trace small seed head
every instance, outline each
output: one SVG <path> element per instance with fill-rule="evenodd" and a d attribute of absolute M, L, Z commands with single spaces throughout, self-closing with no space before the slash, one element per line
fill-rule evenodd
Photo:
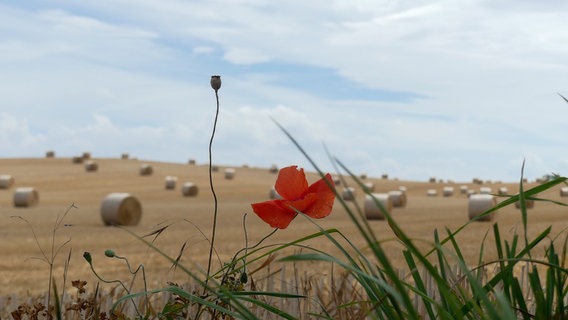
<path fill-rule="evenodd" d="M 211 87 L 216 91 L 220 89 L 221 85 L 221 77 L 218 75 L 215 75 L 211 76 Z"/>

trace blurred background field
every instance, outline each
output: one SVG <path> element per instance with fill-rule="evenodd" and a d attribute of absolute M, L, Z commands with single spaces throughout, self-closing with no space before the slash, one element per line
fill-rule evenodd
<path fill-rule="evenodd" d="M 95 171 L 86 171 L 85 160 L 75 164 L 72 158 L 48 158 L 0 159 L 0 174 L 11 175 L 14 180 L 10 186 L 0 191 L 0 296 L 33 295 L 44 293 L 48 285 L 48 264 L 38 259 L 43 257 L 34 238 L 34 234 L 45 253 L 50 256 L 55 222 L 73 205 L 55 235 L 55 249 L 68 240 L 54 262 L 54 278 L 61 286 L 65 262 L 71 249 L 71 257 L 67 271 L 68 283 L 72 280 L 85 280 L 92 289 L 97 282 L 83 256 L 83 252 L 91 252 L 95 269 L 105 279 L 131 279 L 123 262 L 105 257 L 104 250 L 111 249 L 121 256 L 127 257 L 133 266 L 144 264 L 150 288 L 162 287 L 169 281 L 181 283 L 187 279 L 185 275 L 171 267 L 171 263 L 121 228 L 105 226 L 101 218 L 101 203 L 108 193 L 127 192 L 136 197 L 142 205 L 142 216 L 139 225 L 125 227 L 139 235 L 147 235 L 164 226 L 169 227 L 155 239 L 155 245 L 171 256 L 176 257 L 185 243 L 185 249 L 180 261 L 190 269 L 198 271 L 206 268 L 209 241 L 204 237 L 210 237 L 213 211 L 213 197 L 209 187 L 208 166 L 203 164 L 153 162 L 134 159 L 89 159 L 98 165 Z M 426 248 L 430 246 L 435 228 L 445 235 L 444 227 L 454 230 L 468 221 L 468 196 L 460 192 L 461 185 L 478 192 L 480 187 L 491 187 L 493 194 L 505 186 L 510 194 L 518 193 L 519 182 L 484 182 L 480 184 L 472 181 L 401 181 L 370 171 L 362 181 L 374 184 L 374 192 L 382 193 L 406 187 L 408 200 L 405 207 L 392 209 L 392 213 L 404 230 Z M 264 168 L 250 167 L 246 165 L 234 166 L 235 174 L 234 179 L 224 179 L 224 169 L 228 167 L 220 163 L 219 170 L 212 174 L 219 203 L 218 231 L 215 248 L 222 263 L 230 260 L 234 253 L 245 245 L 243 218 L 245 214 L 249 245 L 255 243 L 270 232 L 271 228 L 259 219 L 251 210 L 250 203 L 267 200 L 277 175 L 269 170 L 271 163 Z M 511 236 L 515 230 L 521 231 L 521 214 L 513 205 L 499 211 L 493 222 L 476 222 L 467 227 L 457 238 L 468 261 L 476 262 L 484 235 L 497 221 L 504 236 Z M 552 235 L 556 234 L 568 226 L 567 208 L 550 203 L 538 202 L 529 211 L 529 231 L 533 237 L 552 224 Z M 303 217 L 297 217 L 287 229 L 279 231 L 263 244 L 271 244 L 288 242 L 318 231 L 316 227 Z M 363 244 L 343 208 L 337 204 L 329 218 L 316 221 L 324 228 L 337 228 L 356 244 Z M 395 263 L 402 260 L 399 247 L 385 221 L 373 220 L 371 224 Z M 19 187 L 34 187 L 38 193 L 40 202 L 30 207 L 15 207 L 13 202 L 14 190 Z M 181 185 L 189 181 L 198 185 L 198 195 L 190 197 L 182 196 Z M 362 207 L 364 194 L 349 177 L 344 181 L 355 189 L 355 203 Z M 329 268 L 321 268 L 313 264 L 294 266 L 313 274 L 329 272 Z M 320 237 L 308 245 L 333 253 L 333 247 Z M 538 196 L 542 198 L 562 201 L 559 187 Z M 174 176 L 178 179 L 175 189 L 165 189 L 165 176 Z M 154 171 L 149 175 L 140 175 L 140 166 L 150 164 Z M 488 242 L 485 259 L 491 259 L 493 253 L 492 242 Z M 443 187 L 454 187 L 453 196 L 443 196 Z M 320 178 L 307 167 L 309 183 Z M 525 184 L 525 189 L 535 186 L 538 182 L 530 181 Z M 437 196 L 427 196 L 427 190 L 437 190 Z M 341 194 L 344 187 L 343 183 L 337 186 Z M 14 216 L 24 218 L 29 224 Z"/>

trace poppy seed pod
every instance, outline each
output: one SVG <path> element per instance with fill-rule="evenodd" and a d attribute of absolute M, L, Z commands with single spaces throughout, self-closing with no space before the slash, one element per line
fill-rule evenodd
<path fill-rule="evenodd" d="M 215 75 L 211 76 L 211 87 L 216 91 L 220 89 L 221 85 L 221 77 L 218 75 Z"/>

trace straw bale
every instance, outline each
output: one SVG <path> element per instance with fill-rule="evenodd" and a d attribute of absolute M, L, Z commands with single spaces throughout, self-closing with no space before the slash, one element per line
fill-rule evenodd
<path fill-rule="evenodd" d="M 359 178 L 362 180 L 364 180 L 368 178 L 368 175 L 365 173 L 361 173 L 363 174 L 360 174 Z"/>
<path fill-rule="evenodd" d="M 98 169 L 98 164 L 95 162 L 91 160 L 90 160 L 85 163 L 85 170 L 88 172 L 96 172 Z"/>
<path fill-rule="evenodd" d="M 393 207 L 405 207 L 407 203 L 407 199 L 406 194 L 404 191 L 398 190 L 394 190 L 388 192 L 389 197 Z"/>
<path fill-rule="evenodd" d="M 527 209 L 531 209 L 534 208 L 535 201 L 531 199 L 525 199 L 525 205 Z M 515 204 L 515 208 L 520 209 L 521 206 L 520 201 L 516 201 Z"/>
<path fill-rule="evenodd" d="M 37 205 L 39 202 L 39 193 L 35 188 L 31 187 L 20 187 L 15 189 L 14 195 L 13 199 L 15 207 L 29 207 Z"/>
<path fill-rule="evenodd" d="M 234 168 L 226 168 L 224 171 L 224 176 L 226 180 L 230 180 L 234 179 L 234 178 L 236 171 Z"/>
<path fill-rule="evenodd" d="M 142 214 L 142 208 L 141 204 L 137 198 L 128 193 L 110 193 L 105 198 L 102 203 L 100 211 L 102 219 L 105 225 L 111 225 L 132 226 L 136 225 L 140 222 Z"/>
<path fill-rule="evenodd" d="M 493 195 L 487 194 L 474 194 L 469 197 L 468 204 L 468 216 L 470 220 L 478 216 L 484 212 L 494 207 L 497 203 L 496 199 Z M 489 221 L 493 220 L 496 212 L 492 212 L 491 214 L 487 215 L 477 221 Z"/>
<path fill-rule="evenodd" d="M 46 152 L 45 157 L 48 158 L 54 158 L 55 156 L 55 151 L 50 150 Z"/>
<path fill-rule="evenodd" d="M 142 164 L 139 171 L 140 175 L 146 176 L 147 175 L 152 175 L 153 171 L 153 167 L 149 164 Z"/>
<path fill-rule="evenodd" d="M 433 189 L 428 189 L 427 192 L 427 196 L 432 197 L 438 196 L 437 195 L 437 190 Z"/>
<path fill-rule="evenodd" d="M 91 157 L 91 153 L 89 152 L 85 152 L 82 154 L 82 158 L 85 159 L 90 159 Z"/>
<path fill-rule="evenodd" d="M 196 160 L 194 159 L 189 159 L 188 162 L 189 165 L 196 165 Z"/>
<path fill-rule="evenodd" d="M 568 187 L 562 187 L 560 190 L 560 196 L 563 197 L 568 197 Z"/>
<path fill-rule="evenodd" d="M 339 177 L 335 176 L 333 178 L 334 185 L 338 186 L 339 185 L 341 184 L 341 179 Z"/>
<path fill-rule="evenodd" d="M 467 194 L 468 188 L 468 186 L 466 185 L 461 185 L 460 188 L 460 193 L 463 194 Z"/>
<path fill-rule="evenodd" d="M 182 186 L 182 195 L 188 197 L 193 196 L 197 196 L 198 192 L 198 188 L 196 184 L 192 182 L 185 182 Z"/>
<path fill-rule="evenodd" d="M 219 170 L 219 166 L 217 165 L 212 165 L 211 167 L 211 171 L 214 172 L 218 172 Z"/>
<path fill-rule="evenodd" d="M 270 190 L 269 194 L 269 198 L 274 200 L 275 199 L 282 199 L 282 198 L 278 193 L 274 187 L 273 186 Z"/>
<path fill-rule="evenodd" d="M 471 195 L 476 194 L 476 191 L 472 189 L 468 189 L 470 190 L 467 190 L 467 193 L 468 199 Z"/>
<path fill-rule="evenodd" d="M 385 218 L 383 211 L 375 202 L 375 198 L 379 202 L 388 213 L 391 213 L 393 205 L 392 201 L 389 194 L 383 193 L 373 193 L 370 195 L 365 195 L 364 206 L 364 211 L 365 217 L 369 220 L 384 220 Z"/>
<path fill-rule="evenodd" d="M 489 187 L 480 187 L 479 189 L 479 193 L 482 194 L 492 194 L 492 189 Z"/>
<path fill-rule="evenodd" d="M 498 190 L 498 194 L 500 195 L 504 195 L 508 194 L 508 188 L 506 187 L 500 187 Z"/>
<path fill-rule="evenodd" d="M 277 165 L 275 164 L 274 164 L 269 168 L 269 172 L 275 174 L 279 172 L 279 169 Z"/>
<path fill-rule="evenodd" d="M 83 157 L 78 156 L 74 156 L 72 159 L 72 163 L 76 164 L 80 164 L 83 163 L 83 159 L 84 161 Z"/>
<path fill-rule="evenodd" d="M 436 178 L 434 177 L 430 177 L 429 180 L 430 183 L 435 183 L 436 182 Z"/>
<path fill-rule="evenodd" d="M 404 192 L 405 194 L 407 191 L 407 187 L 405 186 L 399 186 L 399 190 Z"/>
<path fill-rule="evenodd" d="M 129 159 L 129 153 L 122 153 L 121 155 L 121 159 Z"/>
<path fill-rule="evenodd" d="M 15 179 L 11 175 L 3 174 L 4 175 L 0 175 L 0 189 L 9 189 L 14 183 Z"/>
<path fill-rule="evenodd" d="M 453 196 L 454 192 L 454 188 L 450 186 L 446 186 L 444 187 L 443 188 L 443 196 L 445 197 L 449 197 Z"/>
<path fill-rule="evenodd" d="M 375 185 L 374 183 L 369 181 L 370 182 L 365 182 L 364 185 L 364 191 L 369 192 L 374 192 L 375 190 Z"/>
<path fill-rule="evenodd" d="M 382 174 L 381 178 L 385 180 L 389 179 L 388 178 L 388 174 Z"/>
<path fill-rule="evenodd" d="M 354 201 L 355 199 L 355 189 L 352 187 L 347 187 L 345 188 L 344 189 L 342 195 L 343 200 L 348 201 Z"/>
<path fill-rule="evenodd" d="M 178 179 L 176 176 L 166 176 L 165 179 L 165 189 L 168 190 L 173 190 L 177 187 L 176 186 Z"/>

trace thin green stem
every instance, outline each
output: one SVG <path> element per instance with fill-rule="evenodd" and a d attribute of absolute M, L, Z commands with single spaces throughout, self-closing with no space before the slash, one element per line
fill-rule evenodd
<path fill-rule="evenodd" d="M 209 180 L 211 191 L 213 195 L 214 201 L 214 211 L 212 232 L 210 248 L 208 261 L 207 274 L 205 281 L 206 285 L 210 275 L 211 265 L 215 239 L 218 209 L 218 202 L 213 183 L 212 174 L 212 146 L 216 130 L 217 123 L 218 119 L 219 109 L 219 102 L 218 91 L 219 90 L 215 89 L 216 103 L 216 111 L 212 133 L 210 140 L 209 147 Z"/>

